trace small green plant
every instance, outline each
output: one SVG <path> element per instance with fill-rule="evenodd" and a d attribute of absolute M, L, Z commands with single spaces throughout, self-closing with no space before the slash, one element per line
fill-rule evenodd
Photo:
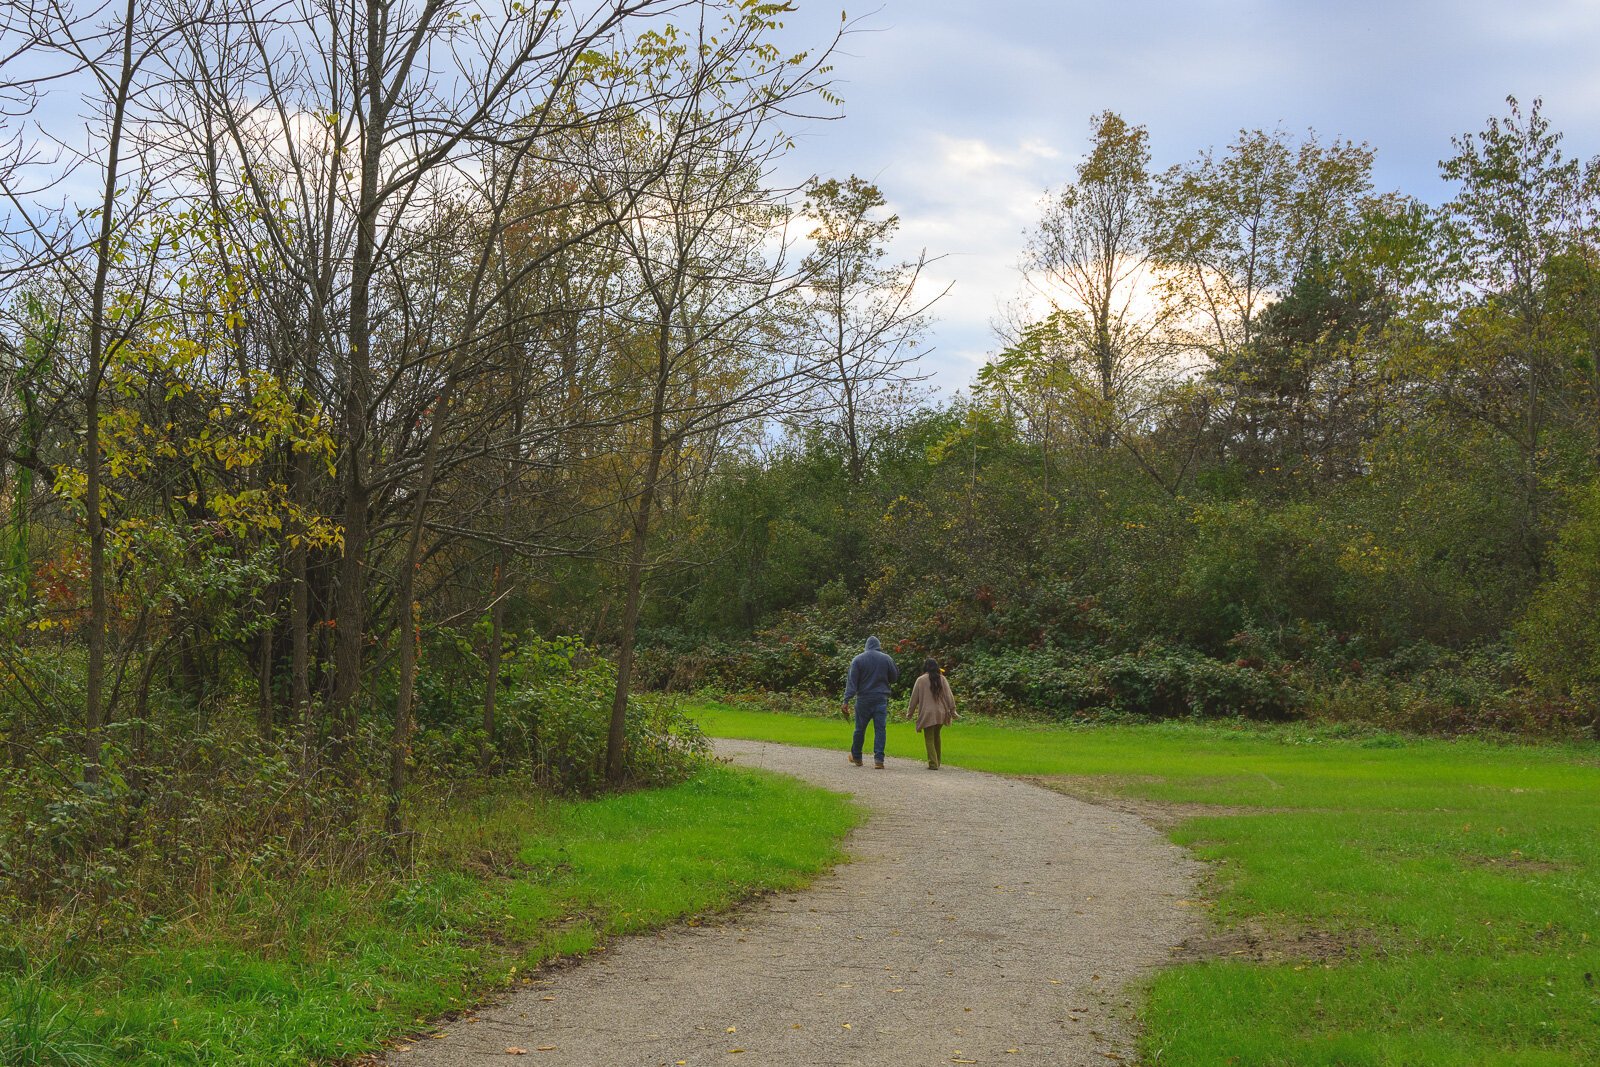
<path fill-rule="evenodd" d="M 58 998 L 50 989 L 50 965 L 30 969 L 24 953 L 14 951 L 3 969 L 14 972 L 0 980 L 0 1062 L 10 1067 L 88 1067 L 101 1062 L 106 1050 L 86 1033 L 81 1024 L 81 1009 Z"/>

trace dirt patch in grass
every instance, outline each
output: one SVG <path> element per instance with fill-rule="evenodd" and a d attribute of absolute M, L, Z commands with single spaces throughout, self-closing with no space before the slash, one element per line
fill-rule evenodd
<path fill-rule="evenodd" d="M 1098 776 L 1091 778 L 1068 776 L 1021 776 L 1022 780 L 1059 793 L 1140 818 L 1153 827 L 1164 832 L 1169 831 L 1189 819 L 1200 817 L 1251 816 L 1303 812 L 1310 809 L 1192 803 L 1166 802 L 1124 795 L 1116 790 L 1132 786 L 1157 783 L 1166 780 L 1158 776 Z"/>
<path fill-rule="evenodd" d="M 1556 862 L 1525 857 L 1516 851 L 1509 855 L 1495 856 L 1479 854 L 1464 854 L 1459 857 L 1462 863 L 1468 866 L 1522 875 L 1549 874 L 1558 873 L 1569 870 L 1570 866 Z"/>
<path fill-rule="evenodd" d="M 1377 949 L 1380 943 L 1376 934 L 1367 931 L 1339 932 L 1311 929 L 1294 932 L 1270 930 L 1262 926 L 1250 925 L 1212 932 L 1187 939 L 1171 951 L 1175 963 L 1190 963 L 1214 960 L 1234 960 L 1255 963 L 1303 962 L 1307 964 L 1332 965 Z"/>

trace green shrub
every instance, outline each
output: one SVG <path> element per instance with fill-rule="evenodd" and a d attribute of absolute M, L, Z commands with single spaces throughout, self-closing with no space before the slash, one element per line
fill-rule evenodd
<path fill-rule="evenodd" d="M 1593 707 L 1600 703 L 1600 482 L 1594 482 L 1581 497 L 1574 515 L 1563 529 L 1552 552 L 1553 572 L 1538 588 L 1515 631 L 1517 658 L 1544 693 L 1569 697 Z"/>
<path fill-rule="evenodd" d="M 1106 653 L 1048 648 L 977 653 L 967 659 L 952 683 L 982 706 L 1034 708 L 1059 718 L 1109 713 L 1150 718 L 1243 716 L 1258 719 L 1285 719 L 1296 714 L 1302 698 L 1283 670 L 1220 661 L 1190 649 L 1152 643 L 1134 651 Z"/>
<path fill-rule="evenodd" d="M 511 665 L 511 679 L 502 706 L 498 743 L 501 759 L 527 763 L 539 783 L 561 792 L 585 793 L 597 791 L 604 783 L 605 755 L 616 679 L 615 666 L 573 637 L 551 641 L 530 637 L 522 640 Z M 626 721 L 625 749 L 627 781 L 636 784 L 664 784 L 685 778 L 699 766 L 710 747 L 694 722 L 669 699 L 648 696 L 631 700 Z"/>

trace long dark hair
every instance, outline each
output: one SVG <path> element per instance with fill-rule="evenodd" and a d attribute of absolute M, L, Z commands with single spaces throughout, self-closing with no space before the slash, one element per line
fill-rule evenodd
<path fill-rule="evenodd" d="M 944 685 L 940 666 L 934 658 L 930 657 L 924 661 L 923 670 L 929 681 L 929 692 L 931 696 L 937 697 L 942 694 Z"/>

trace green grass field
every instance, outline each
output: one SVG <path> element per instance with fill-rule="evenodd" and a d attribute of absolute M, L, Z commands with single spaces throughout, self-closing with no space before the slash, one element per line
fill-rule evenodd
<path fill-rule="evenodd" d="M 466 1007 L 552 957 L 590 951 L 603 938 L 725 908 L 762 890 L 796 887 L 839 859 L 838 841 L 857 818 L 844 798 L 778 776 L 712 767 L 682 785 L 586 802 L 552 802 L 527 793 L 503 793 L 434 811 L 424 831 L 426 876 L 354 889 L 310 882 L 245 889 L 208 915 L 170 923 L 152 934 L 150 945 L 69 974 L 32 965 L 0 978 L 0 1065 L 159 1064 L 299 1065 L 367 1052 L 452 1010 Z"/>
<path fill-rule="evenodd" d="M 1211 911 L 1222 930 L 1246 930 L 1284 948 L 1279 959 L 1215 959 L 1172 967 L 1153 979 L 1143 1011 L 1145 1062 L 1184 1065 L 1405 1065 L 1565 1065 L 1589 1067 L 1600 1062 L 1600 766 L 1594 747 L 1533 747 L 1375 736 L 1347 737 L 1302 726 L 1268 729 L 1189 724 L 1082 728 L 962 721 L 947 730 L 943 750 L 948 764 L 1008 774 L 1073 777 L 1075 786 L 1161 803 L 1216 805 L 1219 815 L 1186 813 L 1170 836 L 1211 865 Z M 708 734 L 843 749 L 849 744 L 845 722 L 708 705 L 694 712 Z M 908 724 L 891 725 L 889 754 L 918 757 L 922 746 Z M 1323 949 L 1310 955 L 1294 949 L 1308 931 Z"/>

